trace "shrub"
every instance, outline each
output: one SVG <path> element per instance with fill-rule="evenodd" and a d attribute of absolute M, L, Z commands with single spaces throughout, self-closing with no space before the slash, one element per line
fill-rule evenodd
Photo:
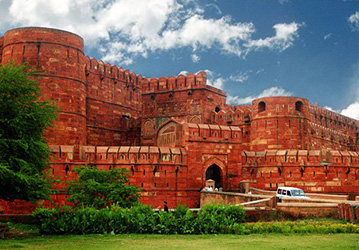
<path fill-rule="evenodd" d="M 85 167 L 81 166 L 76 168 L 72 171 L 77 174 L 77 179 L 68 182 L 69 186 L 66 188 L 70 196 L 67 201 L 74 202 L 75 206 L 92 206 L 99 209 L 110 206 L 115 203 L 121 207 L 130 207 L 136 205 L 140 196 L 140 189 L 137 187 L 129 183 L 128 176 L 129 174 L 127 170 L 123 168 L 113 168 L 108 171 L 100 170 L 95 167 Z"/>
<path fill-rule="evenodd" d="M 174 213 L 170 213 L 161 211 L 155 212 L 150 206 L 140 205 L 129 208 L 124 208 L 116 204 L 98 210 L 93 207 L 89 207 L 78 209 L 73 209 L 69 207 L 59 207 L 55 209 L 47 209 L 41 208 L 36 210 L 33 214 L 37 222 L 40 232 L 44 234 L 89 234 L 98 233 L 102 234 L 109 233 L 119 234 L 123 233 L 156 234 L 180 234 L 203 233 L 228 233 L 239 229 L 233 225 L 244 221 L 244 210 L 240 207 L 231 208 L 227 206 L 209 204 L 199 211 L 198 215 L 195 219 L 193 212 L 184 206 L 178 205 L 175 209 Z"/>

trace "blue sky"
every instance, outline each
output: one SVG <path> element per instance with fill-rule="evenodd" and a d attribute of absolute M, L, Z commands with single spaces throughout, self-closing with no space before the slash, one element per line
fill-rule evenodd
<path fill-rule="evenodd" d="M 234 105 L 249 104 L 254 98 L 279 95 L 304 97 L 314 104 L 318 102 L 319 106 L 326 107 L 345 115 L 359 119 L 359 0 L 187 0 L 55 0 L 0 0 L 0 36 L 8 29 L 27 26 L 37 26 L 63 29 L 81 35 L 85 41 L 85 53 L 91 57 L 122 67 L 148 78 L 191 73 L 206 70 L 209 84 L 227 91 L 227 102 Z"/>

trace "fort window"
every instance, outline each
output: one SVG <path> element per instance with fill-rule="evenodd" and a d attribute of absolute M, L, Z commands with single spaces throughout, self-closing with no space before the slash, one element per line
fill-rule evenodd
<path fill-rule="evenodd" d="M 169 183 L 167 183 L 166 185 L 167 189 L 169 187 Z"/>
<path fill-rule="evenodd" d="M 134 171 L 135 173 L 134 169 L 133 165 L 132 167 L 131 165 L 131 173 L 133 177 L 134 175 Z"/>
<path fill-rule="evenodd" d="M 154 185 L 155 188 L 157 186 L 155 182 Z"/>
<path fill-rule="evenodd" d="M 266 106 L 265 102 L 261 101 L 263 102 L 259 102 L 258 107 L 258 113 L 262 112 L 266 110 Z"/>
<path fill-rule="evenodd" d="M 218 107 L 217 108 L 216 106 L 215 111 L 217 114 L 220 110 L 220 108 Z"/>
<path fill-rule="evenodd" d="M 303 112 L 303 103 L 301 101 L 297 101 L 295 105 L 296 109 L 296 111 Z"/>
<path fill-rule="evenodd" d="M 155 166 L 153 172 L 153 176 L 156 177 L 157 175 L 156 176 L 157 170 L 157 168 L 159 167 Z"/>
<path fill-rule="evenodd" d="M 109 170 L 113 169 L 112 168 L 112 166 L 109 166 Z"/>
<path fill-rule="evenodd" d="M 69 167 L 70 166 L 66 165 L 65 170 L 65 178 L 69 177 L 68 176 Z"/>
<path fill-rule="evenodd" d="M 350 172 L 350 168 L 349 167 L 346 173 L 346 177 L 347 179 Z"/>
<path fill-rule="evenodd" d="M 143 187 L 143 183 L 141 183 L 141 187 Z"/>
<path fill-rule="evenodd" d="M 290 170 L 289 175 L 289 177 L 292 177 L 292 172 Z"/>
<path fill-rule="evenodd" d="M 143 170 L 143 176 L 145 176 L 145 170 Z"/>

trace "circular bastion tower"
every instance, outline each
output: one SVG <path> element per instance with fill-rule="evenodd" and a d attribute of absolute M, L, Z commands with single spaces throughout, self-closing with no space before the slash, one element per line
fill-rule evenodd
<path fill-rule="evenodd" d="M 254 100 L 252 103 L 253 113 L 253 117 L 251 125 L 251 150 L 256 151 L 290 149 L 305 150 L 309 150 L 310 130 L 310 124 L 309 103 L 307 99 L 295 97 L 268 97 Z"/>
<path fill-rule="evenodd" d="M 54 29 L 33 27 L 27 28 L 20 28 L 7 31 L 4 36 L 2 64 L 5 64 L 11 61 L 17 64 L 25 62 L 40 73 L 35 75 L 42 90 L 43 98 L 55 101 L 60 110 L 58 117 L 54 122 L 54 126 L 47 130 L 46 137 L 50 145 L 86 145 L 86 89 L 84 67 L 83 39 L 77 35 L 64 31 Z"/>

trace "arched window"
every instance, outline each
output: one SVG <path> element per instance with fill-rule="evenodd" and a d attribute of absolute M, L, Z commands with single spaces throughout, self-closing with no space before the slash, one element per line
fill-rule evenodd
<path fill-rule="evenodd" d="M 303 110 L 302 111 L 303 107 L 303 103 L 301 101 L 297 101 L 295 105 L 296 109 L 296 111 L 302 112 Z"/>
<path fill-rule="evenodd" d="M 258 107 L 258 113 L 265 111 L 266 107 L 266 106 L 265 102 L 261 101 L 263 102 L 259 102 Z"/>

